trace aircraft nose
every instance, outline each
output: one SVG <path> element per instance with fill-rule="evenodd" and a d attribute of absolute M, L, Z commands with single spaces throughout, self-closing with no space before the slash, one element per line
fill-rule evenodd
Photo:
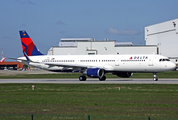
<path fill-rule="evenodd" d="M 176 70 L 176 66 L 177 67 L 175 63 L 171 63 L 170 66 L 171 71 L 172 70 Z"/>

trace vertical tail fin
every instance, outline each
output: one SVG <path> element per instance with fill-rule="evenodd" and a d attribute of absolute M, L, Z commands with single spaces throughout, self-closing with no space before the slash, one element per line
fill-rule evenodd
<path fill-rule="evenodd" d="M 0 61 L 0 62 L 4 62 L 5 60 L 4 56 Z"/>
<path fill-rule="evenodd" d="M 1 58 L 0 62 L 4 62 L 5 61 L 5 57 L 3 57 L 3 47 L 2 50 L 2 60 Z"/>
<path fill-rule="evenodd" d="M 22 46 L 23 52 L 27 54 L 28 56 L 32 56 L 43 55 L 37 48 L 30 37 L 29 36 L 26 31 L 19 31 L 21 39 Z"/>

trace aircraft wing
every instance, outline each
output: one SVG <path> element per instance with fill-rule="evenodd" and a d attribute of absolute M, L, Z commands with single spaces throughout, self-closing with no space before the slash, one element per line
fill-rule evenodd
<path fill-rule="evenodd" d="M 79 68 L 87 69 L 88 68 L 103 68 L 103 66 L 96 66 L 88 65 L 74 64 L 67 64 L 61 63 L 63 64 L 59 63 L 40 63 L 43 64 L 50 65 L 51 66 L 55 66 L 66 67 Z"/>
<path fill-rule="evenodd" d="M 99 68 L 103 69 L 107 70 L 105 69 L 109 70 L 113 70 L 113 67 L 108 65 L 92 65 L 78 64 L 70 64 L 64 63 L 50 62 L 44 62 L 32 61 L 25 52 L 24 54 L 26 58 L 27 59 L 15 58 L 9 58 L 7 59 L 11 59 L 27 63 L 35 63 L 39 64 L 48 65 L 51 67 L 56 66 L 69 68 L 78 69 L 82 69 L 95 68 Z"/>
<path fill-rule="evenodd" d="M 91 65 L 77 64 L 71 64 L 57 63 L 53 62 L 55 63 L 42 63 L 40 64 L 45 64 L 51 66 L 55 66 L 64 67 L 76 69 L 83 69 L 94 68 L 98 68 L 111 71 L 114 70 L 113 66 L 109 65 Z"/>

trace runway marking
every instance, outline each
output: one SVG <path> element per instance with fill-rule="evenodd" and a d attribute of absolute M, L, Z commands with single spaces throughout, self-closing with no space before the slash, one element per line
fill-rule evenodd
<path fill-rule="evenodd" d="M 120 87 L 122 89 L 119 89 L 119 87 L 114 87 L 101 88 L 89 90 L 80 90 L 82 93 L 82 91 L 86 92 L 89 91 L 87 92 L 96 91 L 102 91 L 107 90 L 118 89 L 118 91 L 122 91 L 123 89 L 127 90 L 142 91 L 148 91 L 152 92 L 150 91 L 163 92 L 167 92 L 165 91 L 170 92 L 174 92 L 172 91 L 177 92 L 178 92 L 178 90 L 165 90 L 151 89 L 153 90 L 149 89 L 140 89 L 127 87 L 123 86 L 124 87 Z M 35 89 L 49 91 L 56 91 L 63 92 L 72 91 L 70 90 L 65 90 L 55 89 L 51 89 L 41 88 L 35 87 Z M 32 90 L 32 88 L 30 87 L 28 88 L 24 88 L 12 90 L 4 90 L 6 91 L 10 91 L 8 92 L 15 91 L 28 90 Z"/>

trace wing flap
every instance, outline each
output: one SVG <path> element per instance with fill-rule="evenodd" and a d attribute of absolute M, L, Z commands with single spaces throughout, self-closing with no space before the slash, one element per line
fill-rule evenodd
<path fill-rule="evenodd" d="M 63 64 L 59 63 L 41 63 L 43 64 L 53 66 L 66 67 L 79 68 L 88 68 L 88 66 L 87 65 L 73 64 L 67 64 L 61 63 Z"/>

